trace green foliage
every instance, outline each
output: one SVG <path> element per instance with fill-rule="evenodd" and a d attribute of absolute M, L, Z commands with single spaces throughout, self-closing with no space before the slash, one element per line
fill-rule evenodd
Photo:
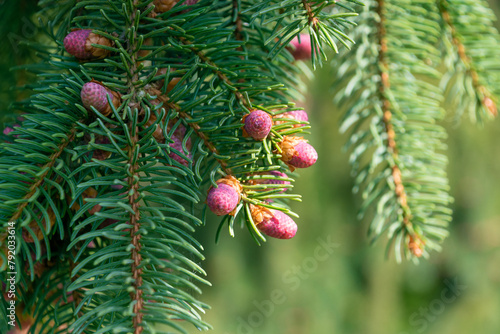
<path fill-rule="evenodd" d="M 255 185 L 250 180 L 264 177 L 258 173 L 287 168 L 282 162 L 278 144 L 284 136 L 307 133 L 308 126 L 294 127 L 297 122 L 289 121 L 274 126 L 270 137 L 261 142 L 241 136 L 242 117 L 252 109 L 262 109 L 273 115 L 297 109 L 293 101 L 301 98 L 299 91 L 303 85 L 293 58 L 286 48 L 274 49 L 268 42 L 276 38 L 285 44 L 306 27 L 309 17 L 294 12 L 277 22 L 265 20 L 281 11 L 275 5 L 272 14 L 268 9 L 274 1 L 201 1 L 187 9 L 181 3 L 165 13 L 154 12 L 153 1 L 45 0 L 40 2 L 40 35 L 29 45 L 41 58 L 39 62 L 18 68 L 37 74 L 37 79 L 23 88 L 33 97 L 12 104 L 12 111 L 22 111 L 25 120 L 8 135 L 0 148 L 0 218 L 2 222 L 16 221 L 17 245 L 16 267 L 29 269 L 18 275 L 19 299 L 36 318 L 30 333 L 66 332 L 68 327 L 72 333 L 167 332 L 156 327 L 161 324 L 171 331 L 186 332 L 178 321 L 183 320 L 201 330 L 211 328 L 200 317 L 208 306 L 194 298 L 201 292 L 199 284 L 208 284 L 201 266 L 203 246 L 191 235 L 205 221 L 204 192 L 220 177 L 230 174 L 239 179 L 244 190 L 236 215 L 223 218 L 219 229 L 227 222 L 232 236 L 235 222 L 247 227 L 257 242 L 265 239 L 256 228 L 249 213 L 251 204 L 277 209 L 296 216 L 287 206 L 288 200 L 299 200 L 301 196 L 281 191 L 291 186 Z M 73 28 L 89 29 L 111 41 L 109 57 L 81 62 L 64 52 L 63 39 Z M 93 79 L 121 96 L 121 105 L 112 105 L 110 114 L 84 109 L 80 96 L 81 87 Z M 295 7 L 307 5 L 336 29 L 322 29 L 321 39 L 332 41 L 346 23 L 344 16 L 322 14 L 329 2 L 288 1 Z M 176 131 L 186 129 L 181 151 L 171 146 Z M 283 28 L 292 20 L 301 21 L 300 27 L 291 34 Z M 1 278 L 5 278 L 7 259 L 2 251 Z M 174 79 L 179 80 L 172 90 L 166 90 Z"/>

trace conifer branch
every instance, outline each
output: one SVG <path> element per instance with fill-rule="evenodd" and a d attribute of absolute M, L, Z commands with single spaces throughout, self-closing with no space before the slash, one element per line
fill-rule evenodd
<path fill-rule="evenodd" d="M 476 93 L 476 96 L 481 97 L 480 102 L 484 108 L 490 112 L 492 116 L 497 116 L 498 112 L 495 104 L 492 99 L 492 94 L 487 87 L 481 84 L 479 79 L 479 75 L 476 69 L 472 58 L 468 56 L 466 48 L 460 40 L 459 34 L 454 24 L 447 7 L 449 5 L 447 0 L 437 0 L 437 4 L 443 21 L 449 29 L 451 34 L 451 40 L 457 51 L 458 56 L 464 65 L 466 70 L 466 75 L 470 77 L 474 89 Z"/>
<path fill-rule="evenodd" d="M 427 256 L 429 250 L 440 250 L 440 243 L 447 235 L 446 227 L 451 217 L 451 211 L 447 206 L 451 200 L 447 192 L 449 188 L 445 170 L 447 161 L 440 151 L 444 148 L 442 140 L 446 135 L 443 128 L 436 123 L 445 115 L 440 108 L 441 96 L 437 94 L 438 88 L 421 79 L 422 76 L 436 76 L 440 74 L 428 64 L 439 60 L 439 50 L 434 46 L 439 29 L 437 8 L 425 8 L 426 14 L 422 19 L 422 7 L 417 4 L 402 4 L 394 0 L 373 0 L 360 16 L 360 24 L 355 32 L 361 41 L 354 46 L 356 57 L 352 57 L 352 53 L 344 52 L 334 65 L 337 69 L 335 84 L 337 105 L 347 108 L 340 131 L 353 130 L 345 147 L 351 149 L 350 161 L 356 175 L 354 191 L 362 190 L 363 204 L 358 217 L 373 216 L 368 230 L 373 242 L 385 232 L 389 235 L 388 251 L 394 246 L 396 260 L 401 262 L 403 254 L 408 258 Z M 358 62 L 360 56 L 364 61 Z"/>

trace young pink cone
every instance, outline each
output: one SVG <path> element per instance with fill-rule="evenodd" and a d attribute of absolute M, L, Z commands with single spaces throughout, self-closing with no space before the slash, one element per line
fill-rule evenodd
<path fill-rule="evenodd" d="M 293 47 L 292 49 L 291 47 L 291 52 L 295 59 L 296 60 L 309 60 L 311 57 L 311 49 L 312 51 L 310 36 L 309 34 L 300 34 L 300 43 L 298 37 L 295 37 L 290 43 Z"/>
<path fill-rule="evenodd" d="M 229 175 L 224 178 L 217 180 L 217 187 L 211 187 L 208 192 L 207 200 L 207 204 L 210 210 L 215 214 L 219 216 L 225 215 L 229 214 L 234 215 L 234 211 L 240 200 L 241 193 L 242 191 L 242 187 L 238 180 L 232 176 Z"/>
<path fill-rule="evenodd" d="M 224 184 L 219 184 L 217 188 L 215 187 L 211 188 L 208 193 L 207 199 L 207 203 L 210 210 L 214 213 L 219 216 L 226 215 L 232 212 L 236 207 L 239 201 L 239 195 L 237 191 L 233 188 L 228 185 Z"/>
<path fill-rule="evenodd" d="M 296 168 L 306 168 L 311 166 L 317 161 L 318 155 L 315 149 L 305 140 L 301 137 L 295 137 L 285 136 L 282 142 L 278 144 L 282 151 L 282 155 L 281 160 L 287 164 L 292 171 Z"/>
<path fill-rule="evenodd" d="M 267 113 L 261 110 L 255 110 L 249 114 L 244 116 L 242 121 L 244 122 L 244 129 L 247 135 L 250 136 L 256 140 L 262 141 L 268 136 L 272 126 L 272 120 L 271 116 Z"/>
<path fill-rule="evenodd" d="M 299 110 L 294 110 L 286 113 L 289 117 L 298 121 L 302 121 L 307 122 L 308 120 L 308 115 L 306 111 L 301 109 Z"/>
<path fill-rule="evenodd" d="M 119 94 L 111 91 L 102 85 L 98 83 L 94 82 L 89 82 L 84 84 L 81 91 L 81 97 L 82 103 L 89 111 L 93 107 L 102 114 L 106 116 L 110 114 L 112 110 L 108 102 L 107 95 L 110 95 L 114 106 L 117 108 L 121 105 Z"/>
<path fill-rule="evenodd" d="M 112 46 L 112 42 L 108 39 L 102 36 L 98 35 L 94 33 L 90 29 L 74 30 L 66 36 L 64 40 L 64 46 L 67 52 L 77 58 L 82 60 L 86 60 L 106 57 L 110 52 L 109 50 L 92 46 L 92 44 L 97 44 L 105 46 Z"/>
<path fill-rule="evenodd" d="M 279 210 L 269 209 L 257 206 L 252 206 L 251 208 L 252 218 L 258 229 L 265 234 L 271 237 L 281 239 L 289 239 L 295 236 L 297 229 L 297 224 L 287 215 Z"/>

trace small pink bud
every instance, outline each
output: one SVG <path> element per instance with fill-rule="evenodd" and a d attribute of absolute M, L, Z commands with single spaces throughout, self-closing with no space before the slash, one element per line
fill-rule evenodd
<path fill-rule="evenodd" d="M 98 83 L 94 82 L 89 82 L 84 84 L 81 91 L 81 99 L 84 106 L 89 110 L 93 107 L 104 115 L 106 116 L 110 114 L 112 110 L 108 102 L 107 95 L 110 95 L 112 100 L 115 107 L 119 107 L 120 103 L 120 99 L 118 94 L 111 91 L 102 85 Z"/>
<path fill-rule="evenodd" d="M 267 113 L 261 110 L 255 110 L 250 113 L 243 118 L 244 125 L 244 129 L 248 135 L 257 140 L 261 141 L 265 139 L 268 135 L 271 129 L 272 125 L 272 120 L 271 116 Z"/>
<path fill-rule="evenodd" d="M 300 43 L 298 38 L 296 36 L 290 43 L 293 47 L 291 51 L 292 54 L 296 60 L 307 60 L 311 58 L 311 49 L 312 51 L 310 36 L 309 34 L 300 34 Z"/>
<path fill-rule="evenodd" d="M 298 121 L 302 121 L 307 122 L 308 120 L 308 115 L 306 111 L 301 109 L 299 110 L 294 110 L 286 113 L 289 117 Z"/>
<path fill-rule="evenodd" d="M 9 133 L 14 131 L 14 129 L 10 127 L 6 127 L 3 131 L 4 136 L 5 135 L 8 135 Z"/>
<path fill-rule="evenodd" d="M 274 116 L 274 123 L 277 125 L 281 124 L 287 121 L 284 120 L 279 120 L 280 118 L 291 119 L 299 121 L 306 122 L 308 121 L 308 115 L 306 111 L 302 110 L 296 110 L 288 112 L 287 112 Z M 301 124 L 294 124 L 293 127 L 295 128 L 300 127 L 303 125 Z"/>
<path fill-rule="evenodd" d="M 297 153 L 296 153 L 288 163 L 293 166 L 297 168 L 306 168 L 312 166 L 317 160 L 318 156 L 316 151 L 311 145 L 304 141 L 298 143 L 294 148 Z"/>
<path fill-rule="evenodd" d="M 295 137 L 285 136 L 283 140 L 279 145 L 282 151 L 282 160 L 289 166 L 292 171 L 296 168 L 306 168 L 311 166 L 317 161 L 318 155 L 315 149 L 302 138 L 300 137 Z"/>
<path fill-rule="evenodd" d="M 271 237 L 281 239 L 289 239 L 295 236 L 297 230 L 297 226 L 293 219 L 284 213 L 278 210 L 271 209 L 267 209 L 263 207 L 251 205 L 251 210 L 252 218 L 258 229 L 265 234 Z"/>
<path fill-rule="evenodd" d="M 207 200 L 207 204 L 210 210 L 214 213 L 219 216 L 230 214 L 234 211 L 240 200 L 241 186 L 237 180 L 231 176 L 226 177 L 217 181 L 217 187 L 212 187 L 208 192 Z"/>

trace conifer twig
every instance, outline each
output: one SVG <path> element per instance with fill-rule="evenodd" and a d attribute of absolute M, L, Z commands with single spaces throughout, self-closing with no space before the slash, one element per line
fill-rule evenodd
<path fill-rule="evenodd" d="M 142 257 L 140 253 L 142 246 L 140 240 L 142 235 L 138 234 L 140 227 L 139 192 L 139 181 L 135 178 L 138 173 L 139 166 L 135 154 L 135 150 L 139 149 L 137 145 L 139 140 L 137 127 L 133 128 L 134 120 L 130 120 L 130 129 L 131 133 L 130 144 L 127 148 L 130 168 L 129 170 L 128 185 L 131 191 L 128 192 L 129 204 L 133 212 L 130 213 L 130 235 L 133 247 L 131 251 L 131 256 L 132 260 L 131 267 L 134 287 L 134 291 L 130 292 L 131 297 L 134 302 L 133 311 L 134 314 L 133 321 L 134 334 L 140 334 L 143 332 L 142 321 L 143 316 L 142 311 L 144 306 L 142 286 L 143 285 L 142 274 L 143 269 L 141 268 Z M 128 78 L 127 83 L 131 94 L 130 103 L 131 108 L 137 104 L 137 91 L 134 85 L 139 79 L 139 71 L 137 67 L 138 62 L 137 37 L 137 30 L 134 29 L 133 43 L 129 43 L 127 51 L 131 59 L 131 65 L 130 72 L 133 76 Z M 129 21 L 132 25 L 136 21 L 137 9 L 140 0 L 133 0 Z"/>
<path fill-rule="evenodd" d="M 72 142 L 75 136 L 76 132 L 76 127 L 73 127 L 70 131 L 68 137 L 60 143 L 56 150 L 49 158 L 50 161 L 40 169 L 46 169 L 44 173 L 40 176 L 37 182 L 33 183 L 28 192 L 25 196 L 24 201 L 20 203 L 16 211 L 9 221 L 17 221 L 21 216 L 23 211 L 29 202 L 28 200 L 36 193 L 37 189 L 43 185 L 45 179 L 56 162 L 56 161 L 60 156 L 68 145 L 68 144 Z"/>
<path fill-rule="evenodd" d="M 308 4 L 308 0 L 302 0 L 303 5 L 307 13 L 309 24 L 311 24 L 313 28 L 313 29 L 317 30 L 317 24 L 319 20 L 316 18 L 309 3 Z"/>
<path fill-rule="evenodd" d="M 387 149 L 392 157 L 391 167 L 392 171 L 392 176 L 395 188 L 395 193 L 402 210 L 403 222 L 407 230 L 414 239 L 419 239 L 418 236 L 414 236 L 411 228 L 411 211 L 407 201 L 407 195 L 403 183 L 401 170 L 398 164 L 398 151 L 396 141 L 396 137 L 392 121 L 391 103 L 387 97 L 387 92 L 390 88 L 390 80 L 387 61 L 387 43 L 384 11 L 385 11 L 385 0 L 378 0 L 377 13 L 379 15 L 378 32 L 378 40 L 379 46 L 378 63 L 380 74 L 380 97 L 382 104 L 384 126 L 387 137 Z"/>
<path fill-rule="evenodd" d="M 156 95 L 158 99 L 166 105 L 169 109 L 174 110 L 178 113 L 180 117 L 188 121 L 192 119 L 190 115 L 183 111 L 181 107 L 174 103 L 170 102 L 168 97 L 161 95 L 161 91 L 151 87 L 150 91 L 152 95 Z M 204 132 L 200 131 L 200 127 L 197 123 L 193 122 L 186 122 L 203 141 L 206 147 L 215 155 L 220 155 L 217 149 L 214 144 L 210 141 L 209 137 Z M 214 156 L 214 160 L 215 158 L 221 166 L 222 170 L 228 175 L 232 174 L 231 170 L 227 166 L 227 162 Z"/>

